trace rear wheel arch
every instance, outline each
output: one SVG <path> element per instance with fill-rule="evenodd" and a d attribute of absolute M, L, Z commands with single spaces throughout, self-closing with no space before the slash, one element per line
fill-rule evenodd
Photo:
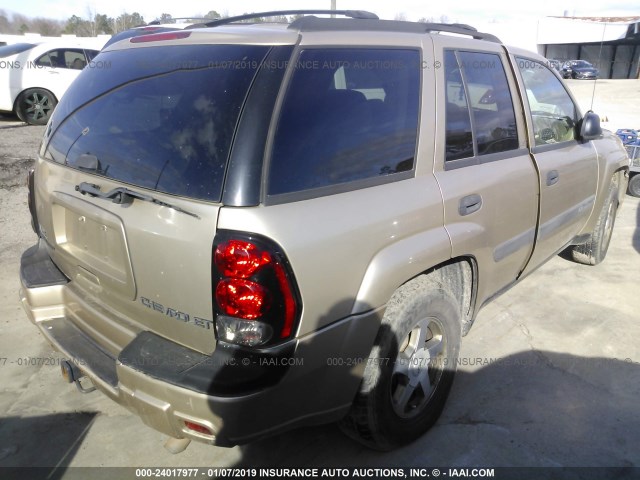
<path fill-rule="evenodd" d="M 389 300 L 364 371 L 362 381 L 350 411 L 341 423 L 342 430 L 351 437 L 375 449 L 389 450 L 413 441 L 429 429 L 437 420 L 445 404 L 455 373 L 461 338 L 470 329 L 475 308 L 477 265 L 474 257 L 456 257 L 423 271 L 398 286 Z"/>
<path fill-rule="evenodd" d="M 444 284 L 434 279 L 438 275 L 421 274 L 408 281 L 397 289 L 389 301 L 379 330 L 364 370 L 363 378 L 350 411 L 339 425 L 347 435 L 372 448 L 382 450 L 390 450 L 411 442 L 425 433 L 437 420 L 444 406 L 454 378 L 462 333 L 460 313 L 458 303 Z"/>
<path fill-rule="evenodd" d="M 465 256 L 452 259 L 428 270 L 421 273 L 426 275 L 434 281 L 440 284 L 457 300 L 460 310 L 463 335 L 466 335 L 470 329 L 475 316 L 475 306 L 477 293 L 478 275 L 478 267 L 476 259 L 471 256 Z"/>

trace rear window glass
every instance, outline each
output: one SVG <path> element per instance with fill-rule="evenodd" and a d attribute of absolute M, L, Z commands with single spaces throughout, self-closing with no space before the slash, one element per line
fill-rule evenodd
<path fill-rule="evenodd" d="M 220 201 L 223 180 L 235 127 L 250 84 L 268 48 L 263 46 L 243 46 L 200 45 L 194 46 L 149 47 L 101 53 L 96 59 L 102 67 L 83 70 L 78 80 L 70 88 L 54 113 L 50 126 L 53 133 L 47 147 L 47 157 L 57 162 L 126 183 L 171 194 L 212 201 Z"/>
<path fill-rule="evenodd" d="M 420 53 L 416 50 L 388 49 L 342 49 L 309 49 L 301 52 L 286 94 L 274 139 L 268 182 L 268 195 L 277 195 L 335 186 L 361 180 L 393 181 L 393 175 L 413 170 L 416 145 L 420 99 Z"/>

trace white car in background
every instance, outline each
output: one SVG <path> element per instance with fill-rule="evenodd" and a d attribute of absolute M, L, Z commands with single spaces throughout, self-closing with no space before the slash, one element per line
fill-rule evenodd
<path fill-rule="evenodd" d="M 87 41 L 82 43 L 75 38 L 68 40 L 18 43 L 0 46 L 0 111 L 13 112 L 23 121 L 31 124 L 42 125 L 46 124 L 59 100 L 84 67 L 88 65 L 98 53 L 104 42 Z"/>

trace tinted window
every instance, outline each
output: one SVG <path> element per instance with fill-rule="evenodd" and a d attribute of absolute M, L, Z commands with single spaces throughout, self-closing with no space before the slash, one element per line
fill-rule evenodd
<path fill-rule="evenodd" d="M 269 47 L 249 46 L 164 46 L 133 49 L 102 53 L 101 58 L 110 68 L 85 69 L 63 98 L 50 123 L 54 132 L 48 145 L 48 156 L 58 162 L 127 183 L 172 194 L 215 201 L 219 200 L 227 160 L 236 123 L 249 86 Z"/>
<path fill-rule="evenodd" d="M 88 58 L 89 61 L 93 60 L 100 52 L 96 50 L 85 50 L 85 53 Z"/>
<path fill-rule="evenodd" d="M 472 113 L 477 154 L 482 155 L 506 151 L 518 148 L 517 128 L 511 94 L 500 56 L 496 54 L 472 52 L 457 52 L 458 61 L 465 84 L 467 97 Z"/>
<path fill-rule="evenodd" d="M 573 102 L 561 82 L 546 66 L 539 62 L 518 57 L 517 61 L 523 80 L 531 113 L 535 142 L 536 146 L 558 143 L 575 139 L 575 127 L 577 111 Z"/>
<path fill-rule="evenodd" d="M 40 57 L 35 61 L 36 65 L 43 66 L 47 66 L 57 68 L 82 69 L 86 65 L 86 61 L 84 53 L 82 49 L 57 49 L 46 53 Z"/>
<path fill-rule="evenodd" d="M 295 69 L 282 108 L 272 150 L 268 187 L 268 195 L 275 195 L 336 185 L 364 179 L 385 177 L 412 170 L 415 156 L 420 96 L 420 57 L 418 51 L 409 50 L 335 49 L 310 49 L 302 52 L 295 65 Z"/>
<path fill-rule="evenodd" d="M 470 115 L 464 86 L 460 69 L 455 55 L 453 51 L 446 51 L 444 55 L 446 91 L 446 110 L 445 114 L 446 124 L 446 161 L 470 157 L 474 157 L 474 149 Z"/>

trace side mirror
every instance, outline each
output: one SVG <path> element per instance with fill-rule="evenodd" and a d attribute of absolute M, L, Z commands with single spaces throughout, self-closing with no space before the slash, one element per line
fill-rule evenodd
<path fill-rule="evenodd" d="M 600 117 L 592 111 L 588 111 L 584 116 L 580 122 L 580 138 L 584 141 L 594 140 L 602 135 L 602 129 L 600 123 Z"/>

